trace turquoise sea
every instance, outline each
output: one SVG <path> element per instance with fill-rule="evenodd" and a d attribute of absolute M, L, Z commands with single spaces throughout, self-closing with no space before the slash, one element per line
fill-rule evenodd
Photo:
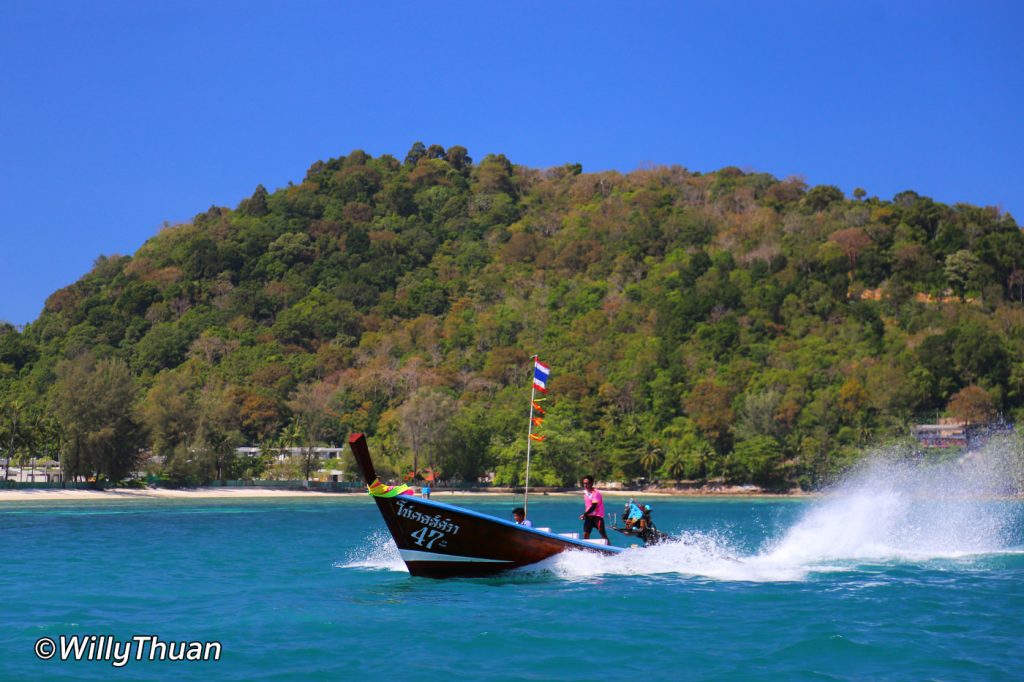
<path fill-rule="evenodd" d="M 681 536 L 684 542 L 606 557 L 575 553 L 499 579 L 433 581 L 407 576 L 370 498 L 360 495 L 279 500 L 148 500 L 0 504 L 0 680 L 90 679 L 363 680 L 374 679 L 558 680 L 562 679 L 645 680 L 761 679 L 854 680 L 1011 680 L 1024 675 L 1024 505 L 1019 501 L 920 496 L 864 489 L 813 499 L 652 499 L 658 526 Z M 136 635 L 154 635 L 164 642 L 217 640 L 222 646 L 220 661 L 130 661 L 120 668 L 107 661 L 40 660 L 33 652 L 38 639 L 101 634 L 126 642 Z M 536 524 L 574 530 L 581 502 L 573 498 L 530 496 L 531 515 Z M 434 498 L 506 517 L 514 499 L 435 494 Z M 608 511 L 618 511 L 619 503 L 609 497 Z"/>

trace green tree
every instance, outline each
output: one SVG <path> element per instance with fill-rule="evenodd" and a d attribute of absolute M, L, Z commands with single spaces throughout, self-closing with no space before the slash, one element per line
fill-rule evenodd
<path fill-rule="evenodd" d="M 266 462 L 258 457 L 251 460 L 240 460 L 236 453 L 236 447 L 243 442 L 240 430 L 240 418 L 230 398 L 230 388 L 221 382 L 209 381 L 201 390 L 196 400 L 198 411 L 198 418 L 196 428 L 196 445 L 212 463 L 218 479 L 251 477 L 265 468 Z"/>
<path fill-rule="evenodd" d="M 309 480 L 312 470 L 318 459 L 315 447 L 325 444 L 328 436 L 337 435 L 339 424 L 339 417 L 337 395 L 340 387 L 331 382 L 319 381 L 300 385 L 287 404 L 294 416 L 295 424 L 299 425 L 300 441 L 304 449 L 303 462 L 305 479 Z"/>
<path fill-rule="evenodd" d="M 468 173 L 472 165 L 472 158 L 470 157 L 466 148 L 459 145 L 455 145 L 448 148 L 446 155 L 446 159 L 453 169 L 462 173 Z"/>
<path fill-rule="evenodd" d="M 659 473 L 664 478 L 679 480 L 681 478 L 706 480 L 711 473 L 715 453 L 711 443 L 701 436 L 695 424 L 687 418 L 678 418 L 662 431 L 665 454 Z"/>
<path fill-rule="evenodd" d="M 755 436 L 750 439 L 739 441 L 733 450 L 732 459 L 735 477 L 742 482 L 750 482 L 760 485 L 770 487 L 778 485 L 781 479 L 781 449 L 777 441 L 769 436 Z"/>
<path fill-rule="evenodd" d="M 404 164 L 409 167 L 415 167 L 420 160 L 426 157 L 427 153 L 427 149 L 423 142 L 418 141 L 414 143 L 405 157 Z"/>
<path fill-rule="evenodd" d="M 259 184 L 251 197 L 242 201 L 239 205 L 238 210 L 242 214 L 258 218 L 265 216 L 269 213 L 268 199 L 269 194 L 264 186 Z"/>
<path fill-rule="evenodd" d="M 154 454 L 163 457 L 172 457 L 179 445 L 183 445 L 185 452 L 193 440 L 199 415 L 196 408 L 193 384 L 193 378 L 185 371 L 166 371 L 157 376 L 141 404 L 139 414 L 148 431 Z"/>
<path fill-rule="evenodd" d="M 783 393 L 773 388 L 762 391 L 745 394 L 737 414 L 734 429 L 737 438 L 741 440 L 750 439 L 757 436 L 780 436 L 783 430 L 781 424 L 775 417 L 781 408 L 783 400 Z"/>
<path fill-rule="evenodd" d="M 412 472 L 418 476 L 421 455 L 425 457 L 432 468 L 440 456 L 440 446 L 455 409 L 455 402 L 446 394 L 430 388 L 421 388 L 409 397 L 397 410 L 399 420 L 399 432 L 403 445 L 412 452 Z"/>
<path fill-rule="evenodd" d="M 57 366 L 57 380 L 53 388 L 51 407 L 65 434 L 64 464 L 66 475 L 73 479 L 78 476 L 93 477 L 97 480 L 120 481 L 130 474 L 139 463 L 140 451 L 145 443 L 143 428 L 136 416 L 135 402 L 137 393 L 130 370 L 124 362 L 115 359 L 95 361 L 91 356 L 82 356 L 76 359 L 64 361 Z"/>
<path fill-rule="evenodd" d="M 966 292 L 975 282 L 975 276 L 981 263 L 974 254 L 967 250 L 960 250 L 946 257 L 944 271 L 948 284 L 961 301 L 965 300 Z"/>
<path fill-rule="evenodd" d="M 648 441 L 645 448 L 640 454 L 639 463 L 647 473 L 647 479 L 649 483 L 653 479 L 653 472 L 655 468 L 659 467 L 664 457 L 664 453 L 657 442 Z"/>
<path fill-rule="evenodd" d="M 728 388 L 710 379 L 706 379 L 696 384 L 685 400 L 684 405 L 687 413 L 703 434 L 716 448 L 720 453 L 728 450 L 728 446 L 733 415 L 730 392 Z"/>
<path fill-rule="evenodd" d="M 9 468 L 15 452 L 15 447 L 21 433 L 19 429 L 19 421 L 23 416 L 26 406 L 24 399 L 13 398 L 3 403 L 1 413 L 4 419 L 4 431 L 6 431 L 6 448 L 4 468 L 4 481 L 9 479 Z"/>
<path fill-rule="evenodd" d="M 845 198 L 841 190 L 835 186 L 827 185 L 820 185 L 812 188 L 804 195 L 802 201 L 807 210 L 813 212 L 818 212 L 823 211 L 833 204 L 840 202 Z"/>
<path fill-rule="evenodd" d="M 464 405 L 459 407 L 452 419 L 448 432 L 443 439 L 443 444 L 439 457 L 439 463 L 447 478 L 472 482 L 482 479 L 493 466 L 493 458 L 490 452 L 490 443 L 493 430 L 486 407 L 482 405 Z"/>

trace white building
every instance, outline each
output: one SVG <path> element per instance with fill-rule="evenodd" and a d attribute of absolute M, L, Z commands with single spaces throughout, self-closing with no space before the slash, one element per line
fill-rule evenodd
<path fill-rule="evenodd" d="M 292 447 L 290 448 L 273 448 L 269 450 L 277 461 L 284 461 L 293 456 L 305 456 L 308 449 L 304 447 Z M 318 447 L 313 448 L 316 457 L 329 459 L 340 457 L 344 451 L 344 447 Z M 261 448 L 254 446 L 246 446 L 236 448 L 236 454 L 252 457 L 259 456 L 262 452 Z"/>

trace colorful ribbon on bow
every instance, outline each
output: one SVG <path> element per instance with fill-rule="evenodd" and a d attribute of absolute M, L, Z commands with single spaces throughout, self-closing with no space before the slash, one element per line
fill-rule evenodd
<path fill-rule="evenodd" d="M 369 495 L 376 497 L 389 498 L 401 495 L 415 495 L 414 490 L 408 486 L 403 484 L 398 486 L 389 486 L 380 482 L 378 477 L 371 485 L 367 486 Z"/>

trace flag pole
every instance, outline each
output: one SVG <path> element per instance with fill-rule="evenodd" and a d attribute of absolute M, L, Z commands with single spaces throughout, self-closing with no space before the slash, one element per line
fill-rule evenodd
<path fill-rule="evenodd" d="M 531 394 L 527 446 L 526 467 L 524 493 L 524 502 L 523 506 L 524 514 L 524 518 L 529 518 L 526 515 L 528 511 L 528 497 L 531 449 L 532 441 L 532 430 L 534 414 L 534 409 L 536 389 L 536 385 L 533 379 L 534 365 L 539 356 L 535 355 L 530 358 L 531 362 Z"/>

